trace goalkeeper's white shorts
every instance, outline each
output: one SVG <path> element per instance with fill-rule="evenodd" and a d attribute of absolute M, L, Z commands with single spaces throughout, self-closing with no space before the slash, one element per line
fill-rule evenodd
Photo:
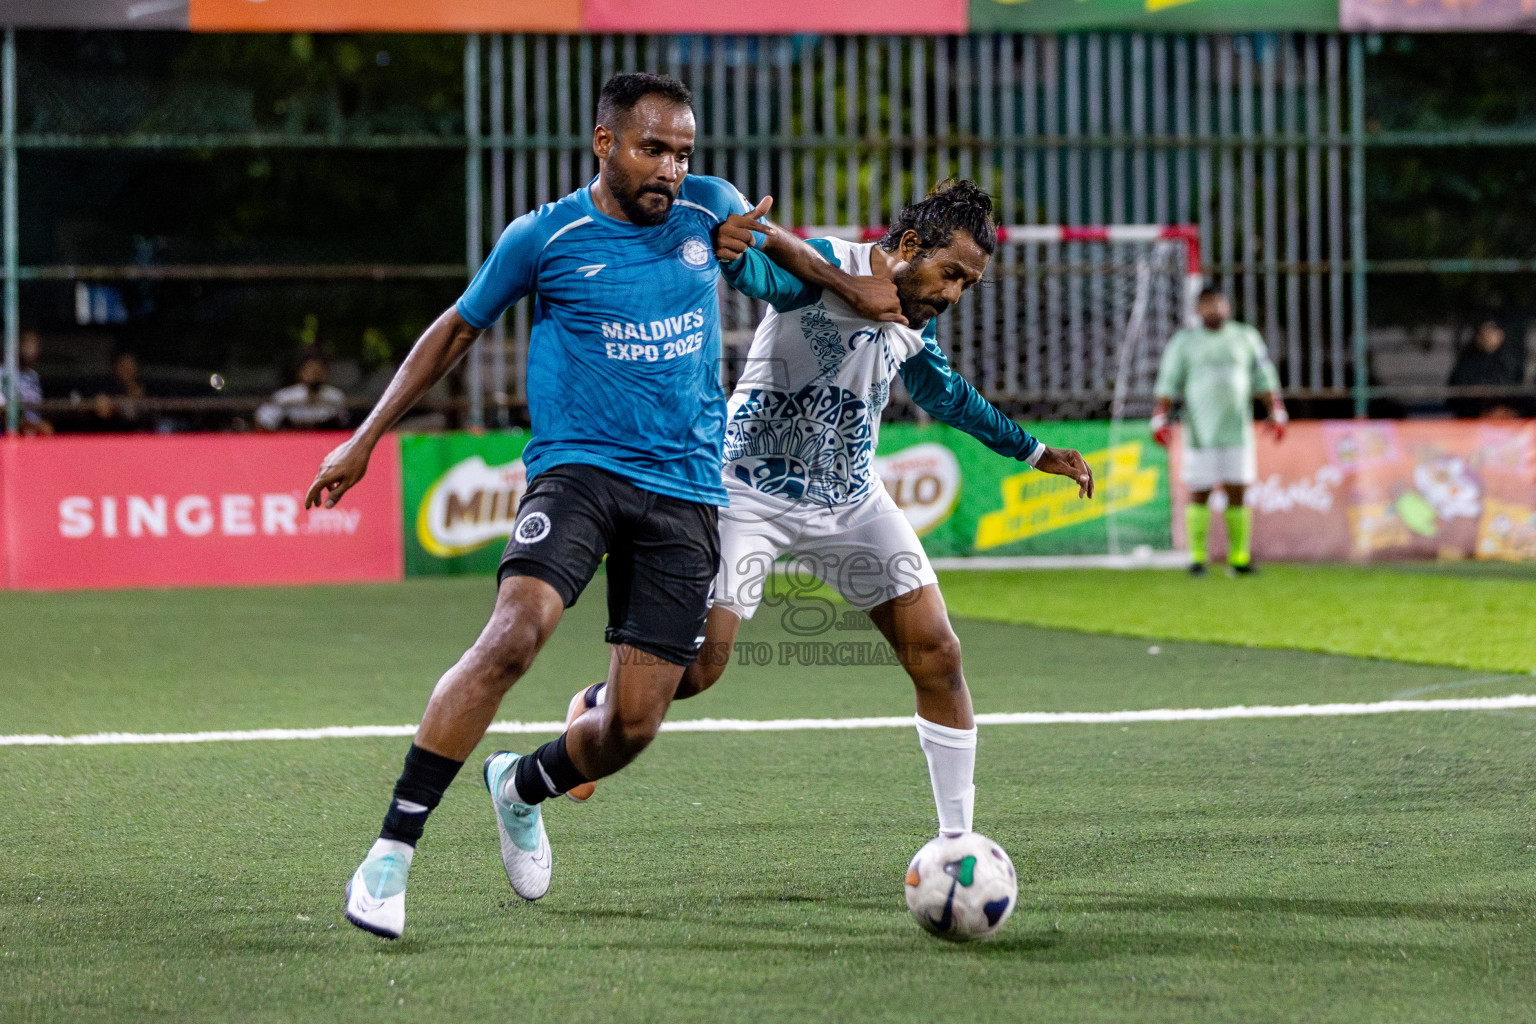
<path fill-rule="evenodd" d="M 1201 448 L 1185 447 L 1182 456 L 1181 480 L 1190 491 L 1207 491 L 1223 485 L 1251 485 L 1257 480 L 1256 449 L 1253 444 L 1233 446 Z"/>
<path fill-rule="evenodd" d="M 831 507 L 781 499 L 761 492 L 727 475 L 725 482 L 731 505 L 719 511 L 721 565 L 715 581 L 712 604 L 733 611 L 743 619 L 750 619 L 765 598 L 774 603 L 804 591 L 817 578 L 838 592 L 851 606 L 864 612 L 938 580 L 914 528 L 883 486 L 876 486 L 868 496 L 853 504 Z M 786 553 L 792 559 L 785 578 L 772 579 L 773 562 Z"/>

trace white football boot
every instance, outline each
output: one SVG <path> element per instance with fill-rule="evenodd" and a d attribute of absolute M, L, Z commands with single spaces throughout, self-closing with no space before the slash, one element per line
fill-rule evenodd
<path fill-rule="evenodd" d="M 405 893 L 408 871 L 415 850 L 406 843 L 381 838 L 377 840 L 346 886 L 346 920 L 361 929 L 385 938 L 396 939 L 402 934 L 405 918 Z"/>
<path fill-rule="evenodd" d="M 505 750 L 490 755 L 484 762 L 483 775 L 486 786 L 491 796 L 499 833 L 501 858 L 513 892 L 530 902 L 542 898 L 549 889 L 552 871 L 552 852 L 542 821 L 540 808 L 510 801 L 502 795 L 521 756 Z"/>

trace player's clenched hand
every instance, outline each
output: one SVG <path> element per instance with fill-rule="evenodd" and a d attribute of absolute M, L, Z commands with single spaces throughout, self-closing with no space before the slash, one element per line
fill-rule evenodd
<path fill-rule="evenodd" d="M 1053 448 L 1047 447 L 1044 453 L 1034 467 L 1041 472 L 1068 477 L 1079 484 L 1079 498 L 1092 498 L 1094 491 L 1094 481 L 1092 472 L 1078 450 Z"/>
<path fill-rule="evenodd" d="M 907 325 L 908 321 L 902 312 L 898 293 L 894 282 L 886 278 L 874 276 L 848 276 L 840 290 L 840 297 L 851 306 L 857 314 L 868 320 L 897 323 Z"/>
<path fill-rule="evenodd" d="M 741 257 L 745 251 L 753 246 L 753 230 L 762 233 L 765 227 L 760 221 L 772 207 L 773 197 L 765 196 L 755 208 L 747 214 L 732 214 L 715 229 L 715 253 L 719 262 L 730 263 Z"/>
<path fill-rule="evenodd" d="M 324 459 L 306 496 L 305 507 L 334 507 L 345 493 L 362 479 L 366 473 L 371 452 L 371 445 L 362 444 L 357 438 L 352 438 L 336 448 Z"/>

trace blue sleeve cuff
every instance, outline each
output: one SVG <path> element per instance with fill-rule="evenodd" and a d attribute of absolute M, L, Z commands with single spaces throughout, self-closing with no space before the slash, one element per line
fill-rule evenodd
<path fill-rule="evenodd" d="M 484 321 L 466 308 L 463 298 L 461 298 L 455 303 L 455 308 L 458 314 L 465 322 L 479 330 L 485 330 L 491 326 L 493 321 Z"/>

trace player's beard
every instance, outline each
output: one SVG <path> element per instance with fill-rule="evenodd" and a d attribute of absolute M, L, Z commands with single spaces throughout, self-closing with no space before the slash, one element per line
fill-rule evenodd
<path fill-rule="evenodd" d="M 902 314 L 907 320 L 910 327 L 920 330 L 926 326 L 930 320 L 946 311 L 950 303 L 941 298 L 924 296 L 916 291 L 912 268 L 921 257 L 915 257 L 905 272 L 894 277 Z"/>
<path fill-rule="evenodd" d="M 628 220 L 636 225 L 648 227 L 660 225 L 666 221 L 676 196 L 674 191 L 664 185 L 652 183 L 634 187 L 629 180 L 610 180 L 609 189 Z M 665 199 L 665 205 L 658 211 L 641 204 L 640 197 L 648 193 L 659 195 Z"/>

